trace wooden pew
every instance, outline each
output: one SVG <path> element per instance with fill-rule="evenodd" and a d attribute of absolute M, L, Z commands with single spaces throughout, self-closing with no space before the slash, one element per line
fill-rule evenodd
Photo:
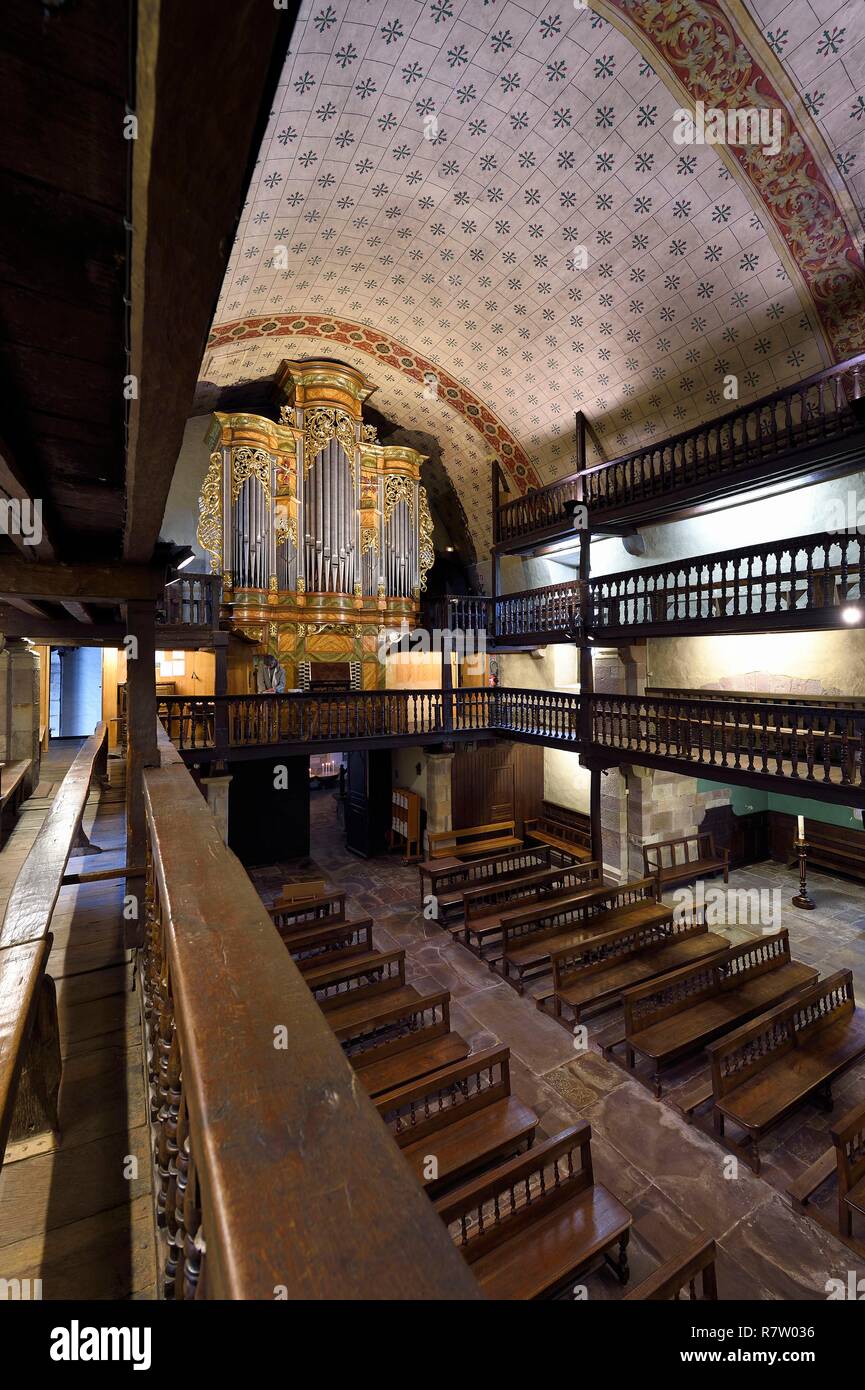
<path fill-rule="evenodd" d="M 516 849 L 522 847 L 523 842 L 515 833 L 516 824 L 514 820 L 507 820 L 487 824 L 452 829 L 447 831 L 427 832 L 429 856 L 433 860 L 445 857 L 459 859 L 485 855 L 497 850 Z"/>
<path fill-rule="evenodd" d="M 568 1289 L 579 1277 L 604 1259 L 624 1285 L 629 1277 L 627 1254 L 631 1223 L 630 1213 L 606 1188 L 594 1182 L 591 1154 L 591 1128 L 583 1121 L 489 1173 L 466 1184 L 436 1202 L 437 1209 L 488 1298 L 499 1300 L 525 1300 L 551 1297 Z"/>
<path fill-rule="evenodd" d="M 536 903 L 545 903 L 569 897 L 585 888 L 602 884 L 602 866 L 593 860 L 521 876 L 503 884 L 488 884 L 464 891 L 462 895 L 464 921 L 451 929 L 453 934 L 460 937 L 464 945 L 480 958 L 484 958 L 500 938 L 503 923 L 514 920 L 518 914 L 529 909 Z"/>
<path fill-rule="evenodd" d="M 745 1143 L 737 1146 L 757 1173 L 760 1167 L 759 1141 L 767 1131 L 812 1097 L 831 1109 L 831 1087 L 834 1081 L 865 1054 L 865 1009 L 856 1008 L 851 970 L 839 971 L 708 1046 L 713 1092 L 713 1123 L 718 1137 L 723 1137 L 728 1119 L 746 1133 Z"/>
<path fill-rule="evenodd" d="M 469 1055 L 466 1059 L 377 1099 L 376 1106 L 417 1176 L 432 1197 L 503 1156 L 514 1154 L 525 1144 L 531 1147 L 539 1117 L 511 1093 L 509 1048 L 498 1047 Z"/>
<path fill-rule="evenodd" d="M 279 908 L 288 908 L 312 899 L 321 898 L 325 893 L 326 886 L 324 880 L 316 879 L 283 884 L 278 898 L 272 906 Z"/>
<path fill-rule="evenodd" d="M 304 978 L 319 1005 L 325 1013 L 336 1015 L 341 1019 L 348 1017 L 367 1017 L 367 1013 L 357 1014 L 357 1010 L 382 995 L 400 996 L 411 988 L 411 999 L 419 997 L 417 991 L 405 983 L 405 949 L 382 952 L 374 950 L 367 955 L 349 958 L 332 965 L 326 964 L 304 974 Z"/>
<path fill-rule="evenodd" d="M 838 1185 L 838 1230 L 841 1235 L 850 1238 L 853 1234 L 853 1219 L 854 1213 L 865 1218 L 865 1101 L 845 1114 L 831 1130 Z"/>
<path fill-rule="evenodd" d="M 656 899 L 657 884 L 652 877 L 614 888 L 595 887 L 548 905 L 541 904 L 515 915 L 502 924 L 502 956 L 497 966 L 502 976 L 522 994 L 526 980 L 536 975 L 549 972 L 551 952 L 567 949 L 605 931 L 672 920 L 673 910 Z"/>
<path fill-rule="evenodd" d="M 721 1036 L 811 985 L 819 974 L 814 968 L 791 959 L 787 929 L 728 949 L 704 963 L 679 969 L 662 978 L 622 992 L 627 1068 L 634 1070 L 637 1054 L 652 1063 L 654 1093 L 660 1097 L 662 1088 L 661 1072 L 667 1065 L 701 1050 Z M 613 1044 L 604 1049 L 610 1055 Z"/>
<path fill-rule="evenodd" d="M 449 1008 L 450 994 L 444 991 L 427 1010 L 397 1011 L 396 1019 L 391 1019 L 391 1029 L 384 1028 L 380 1037 L 370 1036 L 344 1040 L 343 1044 L 357 1073 L 359 1082 L 371 1097 L 378 1097 L 398 1089 L 421 1077 L 432 1075 L 467 1056 L 470 1050 L 469 1044 L 457 1033 L 451 1029 Z M 408 1019 L 408 1030 L 399 1031 Z"/>
<path fill-rule="evenodd" d="M 727 938 L 708 930 L 704 919 L 670 917 L 666 920 L 604 932 L 581 943 L 550 953 L 553 975 L 552 995 L 536 1001 L 539 1008 L 552 1009 L 554 1017 L 569 1029 L 580 1022 L 586 1010 L 608 1008 L 619 1003 L 624 990 L 718 954 L 730 947 Z"/>
<path fill-rule="evenodd" d="M 715 1263 L 716 1255 L 715 1242 L 699 1236 L 690 1242 L 680 1256 L 674 1257 L 659 1267 L 654 1273 L 625 1295 L 624 1301 L 648 1301 L 679 1300 L 682 1290 L 687 1287 L 689 1291 L 688 1301 L 717 1301 L 718 1297 Z"/>
<path fill-rule="evenodd" d="M 314 924 L 334 924 L 345 921 L 345 892 L 339 891 L 325 894 L 293 904 L 280 906 L 274 905 L 266 908 L 281 936 L 285 937 L 295 931 L 305 929 Z"/>
<path fill-rule="evenodd" d="M 284 944 L 298 967 L 304 974 L 329 964 L 334 965 L 344 959 L 371 954 L 373 950 L 372 930 L 373 926 L 371 917 L 334 924 L 308 928 L 283 937 Z"/>
<path fill-rule="evenodd" d="M 524 819 L 524 833 L 530 842 L 545 844 L 561 854 L 578 859 L 590 860 L 592 856 L 591 830 L 589 816 L 545 801 L 543 805 L 543 814 L 539 817 Z"/>
<path fill-rule="evenodd" d="M 94 776 L 106 777 L 108 748 L 107 724 L 99 723 L 77 754 L 53 800 L 13 885 L 0 928 L 0 1163 L 8 1142 L 27 1140 L 41 1132 L 58 1132 L 58 1099 L 61 1075 L 59 1032 L 54 982 L 45 972 L 51 945 L 50 922 L 64 878 L 67 861 L 80 840 L 82 820 Z"/>
<path fill-rule="evenodd" d="M 726 884 L 729 879 L 729 850 L 723 849 L 720 853 L 716 851 L 712 834 L 708 832 L 699 832 L 694 835 L 642 845 L 645 875 L 658 875 L 661 891 L 672 884 L 689 881 L 719 872 L 723 872 L 723 880 Z"/>
<path fill-rule="evenodd" d="M 451 858 L 424 861 L 418 865 L 420 884 L 420 907 L 425 908 L 424 880 L 427 880 L 429 894 L 436 899 L 437 920 L 444 922 L 462 913 L 462 894 L 465 889 L 489 883 L 512 881 L 526 874 L 551 868 L 551 852 L 549 848 L 540 846 L 484 856 L 466 862 Z"/>

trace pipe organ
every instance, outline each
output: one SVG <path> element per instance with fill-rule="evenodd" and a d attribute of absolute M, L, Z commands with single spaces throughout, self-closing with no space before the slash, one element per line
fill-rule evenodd
<path fill-rule="evenodd" d="M 421 593 L 434 558 L 431 515 L 420 475 L 425 456 L 406 446 L 378 444 L 373 426 L 363 424 L 362 405 L 375 387 L 356 369 L 327 361 L 286 361 L 276 378 L 281 401 L 279 422 L 252 414 L 215 414 L 209 434 L 210 464 L 200 498 L 199 543 L 210 556 L 212 570 L 223 575 L 223 599 L 237 628 L 280 659 L 292 688 L 309 661 L 344 661 L 366 688 L 375 688 L 383 679 L 377 652 L 379 630 L 417 622 Z"/>

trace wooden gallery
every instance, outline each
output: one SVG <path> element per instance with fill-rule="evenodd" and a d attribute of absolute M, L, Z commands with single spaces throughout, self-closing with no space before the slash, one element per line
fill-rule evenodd
<path fill-rule="evenodd" d="M 865 29 L 861 4 L 745 0 L 591 0 L 588 6 L 405 0 L 365 6 L 342 0 L 7 0 L 0 52 L 0 177 L 11 214 L 0 238 L 0 1295 L 58 1301 L 370 1300 L 754 1303 L 862 1298 L 865 1282 Z"/>

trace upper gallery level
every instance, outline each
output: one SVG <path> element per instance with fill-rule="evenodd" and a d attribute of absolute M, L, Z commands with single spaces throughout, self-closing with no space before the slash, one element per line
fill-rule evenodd
<path fill-rule="evenodd" d="M 578 471 L 504 502 L 500 497 L 496 470 L 493 491 L 495 547 L 501 552 L 525 550 L 567 535 L 574 530 L 576 508 L 586 508 L 588 529 L 622 531 L 633 525 L 696 513 L 726 498 L 793 481 L 814 481 L 856 470 L 861 465 L 865 443 L 865 417 L 860 403 L 865 385 L 865 354 L 859 354 L 808 378 L 671 437 L 651 443 L 615 459 L 586 467 L 586 422 L 578 417 L 577 443 Z"/>

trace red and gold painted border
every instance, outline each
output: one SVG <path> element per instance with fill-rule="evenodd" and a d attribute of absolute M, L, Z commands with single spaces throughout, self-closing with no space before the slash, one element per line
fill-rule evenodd
<path fill-rule="evenodd" d="M 831 183 L 824 172 L 813 131 L 793 114 L 781 91 L 781 83 L 770 74 L 771 52 L 766 44 L 765 60 L 751 51 L 744 33 L 745 24 L 735 21 L 718 0 L 593 0 L 593 7 L 630 38 L 647 55 L 661 78 L 675 90 L 683 88 L 692 102 L 703 101 L 707 108 L 768 107 L 783 110 L 784 134 L 780 152 L 768 157 L 759 146 L 722 147 L 750 184 L 782 242 L 815 309 L 835 362 L 860 353 L 865 342 L 865 265 Z M 752 42 L 756 46 L 757 34 L 750 25 Z"/>
<path fill-rule="evenodd" d="M 433 374 L 438 382 L 438 398 L 457 410 L 482 437 L 487 447 L 494 451 L 503 467 L 513 479 L 519 493 L 542 483 L 525 452 L 507 428 L 481 400 L 440 367 L 378 329 L 331 316 L 304 314 L 249 316 L 214 326 L 207 343 L 208 350 L 239 344 L 253 338 L 289 336 L 319 337 L 354 348 L 423 385 L 427 373 Z"/>

